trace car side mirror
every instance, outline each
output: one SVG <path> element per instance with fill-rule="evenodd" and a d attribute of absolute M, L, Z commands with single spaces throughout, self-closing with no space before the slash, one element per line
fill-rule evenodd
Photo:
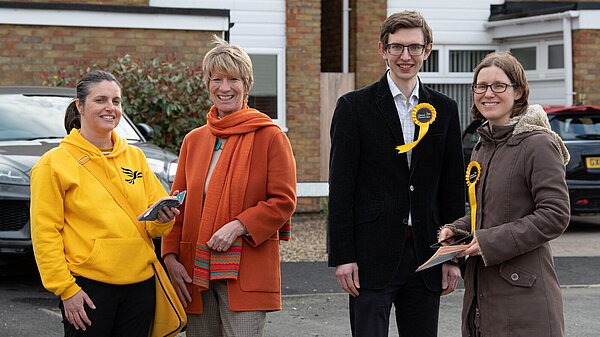
<path fill-rule="evenodd" d="M 154 131 L 152 127 L 145 123 L 137 123 L 136 126 L 138 130 L 147 141 L 148 139 L 148 141 L 152 139 L 154 135 Z"/>

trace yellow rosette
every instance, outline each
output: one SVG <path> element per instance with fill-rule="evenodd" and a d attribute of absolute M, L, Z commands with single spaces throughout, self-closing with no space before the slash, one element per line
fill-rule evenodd
<path fill-rule="evenodd" d="M 426 103 L 419 103 L 412 111 L 412 118 L 414 123 L 420 127 L 418 138 L 414 142 L 396 147 L 397 152 L 400 154 L 408 151 L 415 147 L 426 134 L 428 131 L 429 125 L 435 121 L 436 117 L 436 111 L 434 107 L 430 104 Z"/>
<path fill-rule="evenodd" d="M 476 224 L 476 218 L 477 206 L 475 188 L 476 183 L 478 182 L 481 176 L 481 167 L 479 163 L 475 161 L 471 161 L 468 166 L 466 172 L 466 183 L 468 187 L 469 198 L 469 202 L 471 210 L 471 234 L 473 234 L 475 230 Z"/>

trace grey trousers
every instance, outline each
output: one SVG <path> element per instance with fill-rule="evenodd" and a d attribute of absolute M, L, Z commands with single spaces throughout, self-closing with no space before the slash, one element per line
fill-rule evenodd
<path fill-rule="evenodd" d="M 202 292 L 203 308 L 203 314 L 188 314 L 188 323 L 186 333 L 186 337 L 258 337 L 263 336 L 266 319 L 266 311 L 233 311 L 229 310 L 227 283 L 226 279 L 217 281 L 211 281 L 209 289 Z"/>

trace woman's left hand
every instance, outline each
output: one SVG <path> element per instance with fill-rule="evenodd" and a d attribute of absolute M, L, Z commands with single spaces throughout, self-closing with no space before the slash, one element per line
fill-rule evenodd
<path fill-rule="evenodd" d="M 239 220 L 235 219 L 225 225 L 215 232 L 207 243 L 207 246 L 211 249 L 219 251 L 227 251 L 236 239 L 240 236 L 246 233 L 245 227 L 243 225 Z"/>
<path fill-rule="evenodd" d="M 470 247 L 456 256 L 457 258 L 461 258 L 466 256 L 470 256 L 481 255 L 481 252 L 476 238 L 474 238 L 469 245 Z"/>
<path fill-rule="evenodd" d="M 167 207 L 163 207 L 163 209 L 158 211 L 158 213 L 157 220 L 161 223 L 167 223 L 173 220 L 176 216 L 180 214 L 180 212 L 177 208 L 173 207 L 171 208 Z"/>

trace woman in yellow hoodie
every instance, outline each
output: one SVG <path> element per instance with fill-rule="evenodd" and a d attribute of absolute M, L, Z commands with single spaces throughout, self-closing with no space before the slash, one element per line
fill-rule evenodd
<path fill-rule="evenodd" d="M 154 312 L 155 299 L 153 262 L 157 257 L 124 209 L 113 198 L 106 188 L 84 165 L 87 161 L 103 169 L 113 188 L 122 193 L 136 214 L 140 214 L 156 201 L 168 195 L 150 168 L 142 151 L 130 145 L 114 131 L 122 116 L 121 86 L 112 74 L 101 71 L 93 71 L 82 78 L 77 85 L 77 98 L 66 108 L 65 125 L 68 133 L 58 147 L 44 154 L 31 171 L 31 221 L 32 239 L 36 260 L 43 284 L 50 291 L 60 296 L 65 336 L 147 336 Z M 154 221 L 143 222 L 147 235 L 151 237 L 169 234 L 179 210 L 165 207 Z"/>

